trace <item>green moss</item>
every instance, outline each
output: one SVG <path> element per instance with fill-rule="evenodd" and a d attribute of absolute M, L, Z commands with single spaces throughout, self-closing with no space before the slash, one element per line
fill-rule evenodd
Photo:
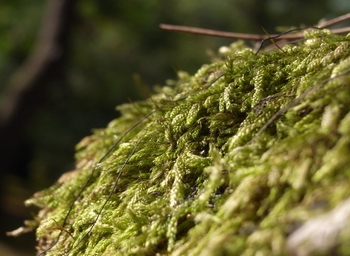
<path fill-rule="evenodd" d="M 350 74 L 350 38 L 332 35 L 328 30 L 307 32 L 305 41 L 297 45 L 287 45 L 281 50 L 255 53 L 239 41 L 223 51 L 222 60 L 202 67 L 194 76 L 181 72 L 178 81 L 168 81 L 166 86 L 148 100 L 118 107 L 122 116 L 77 145 L 77 167 L 75 171 L 62 177 L 56 185 L 38 193 L 26 203 L 41 207 L 37 237 L 42 251 L 58 239 L 57 243 L 45 255 L 178 255 L 285 255 L 287 237 L 300 223 L 331 209 L 350 196 Z M 349 246 L 341 248 L 343 255 L 349 254 Z"/>

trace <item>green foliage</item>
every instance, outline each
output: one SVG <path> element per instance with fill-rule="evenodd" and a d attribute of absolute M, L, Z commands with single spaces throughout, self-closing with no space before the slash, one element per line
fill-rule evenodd
<path fill-rule="evenodd" d="M 59 70 L 63 70 L 60 77 L 46 84 L 49 92 L 46 98 L 47 103 L 40 107 L 32 122 L 25 126 L 29 144 L 34 145 L 29 168 L 31 189 L 36 190 L 51 184 L 58 174 L 73 167 L 72 149 L 79 139 L 89 133 L 91 128 L 102 127 L 110 120 L 116 117 L 114 107 L 127 101 L 146 97 L 140 93 L 135 85 L 134 77 L 141 77 L 140 83 L 148 86 L 160 83 L 166 79 L 174 79 L 178 70 L 185 70 L 192 75 L 204 63 L 209 62 L 209 58 L 205 53 L 225 44 L 229 44 L 232 40 L 179 34 L 162 31 L 158 28 L 159 23 L 167 23 L 203 27 L 229 31 L 263 33 L 262 26 L 271 33 L 277 24 L 285 26 L 298 26 L 302 22 L 308 25 L 315 24 L 322 17 L 326 17 L 328 13 L 339 15 L 349 9 L 349 3 L 342 3 L 341 8 L 336 8 L 335 0 L 309 1 L 295 1 L 291 2 L 270 0 L 264 1 L 221 0 L 219 5 L 211 0 L 123 1 L 101 0 L 78 1 L 72 31 L 68 41 L 70 45 L 67 60 Z M 40 29 L 46 2 L 17 0 L 0 2 L 0 81 L 0 93 L 6 88 L 8 79 L 19 67 L 32 50 L 36 35 Z M 295 15 L 288 15 L 292 8 Z"/>
<path fill-rule="evenodd" d="M 58 238 L 58 243 L 45 255 L 156 255 L 270 255 L 284 255 L 287 235 L 300 223 L 332 208 L 350 196 L 349 184 L 350 100 L 350 38 L 332 35 L 328 30 L 307 32 L 301 45 L 286 45 L 282 50 L 255 53 L 240 41 L 222 49 L 222 60 L 203 66 L 193 77 L 181 71 L 178 81 L 169 81 L 164 88 L 147 100 L 120 106 L 121 117 L 110 122 L 107 128 L 98 130 L 91 136 L 84 139 L 77 147 L 77 167 L 75 171 L 64 175 L 55 186 L 38 193 L 26 203 L 43 208 L 38 218 L 40 222 L 37 232 L 43 250 Z M 276 117 L 272 117 L 286 105 L 290 106 Z M 63 226 L 64 231 L 57 228 L 57 223 Z M 271 125 L 261 130 L 269 120 Z M 122 140 L 113 148 L 117 139 Z"/>

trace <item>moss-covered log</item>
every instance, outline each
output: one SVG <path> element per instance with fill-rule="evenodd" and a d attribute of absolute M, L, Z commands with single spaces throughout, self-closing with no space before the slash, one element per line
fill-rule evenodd
<path fill-rule="evenodd" d="M 300 255 L 336 252 L 340 255 L 349 255 L 347 222 L 350 218 L 345 205 L 335 208 L 350 197 L 350 36 L 333 36 L 328 30 L 305 32 L 305 39 L 297 45 L 290 44 L 273 51 L 256 53 L 240 41 L 220 50 L 222 59 L 203 67 L 193 76 L 180 72 L 178 81 L 170 81 L 148 100 L 117 107 L 122 115 L 105 128 L 82 140 L 77 147 L 75 171 L 66 174 L 51 188 L 38 193 L 26 203 L 42 208 L 38 216 L 37 236 L 40 250 L 46 255 L 281 255 L 289 253 Z M 335 214 L 342 214 L 343 220 L 332 234 L 328 220 Z M 321 218 L 322 230 L 312 227 L 313 219 L 325 213 Z M 314 235 L 303 236 L 303 229 Z M 327 246 L 323 240 L 333 239 Z"/>

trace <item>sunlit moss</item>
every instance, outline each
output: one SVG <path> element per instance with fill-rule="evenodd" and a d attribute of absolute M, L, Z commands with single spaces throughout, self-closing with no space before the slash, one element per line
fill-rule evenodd
<path fill-rule="evenodd" d="M 313 31 L 307 33 L 305 40 L 297 45 L 287 45 L 281 50 L 258 53 L 238 42 L 221 50 L 223 60 L 204 66 L 193 77 L 181 71 L 178 81 L 168 81 L 166 86 L 148 100 L 118 107 L 122 116 L 77 145 L 77 169 L 71 174 L 63 176 L 56 185 L 36 195 L 26 203 L 42 208 L 38 218 L 40 222 L 37 233 L 42 251 L 59 237 L 57 244 L 47 251 L 46 255 L 167 255 L 282 255 L 286 253 L 286 238 L 295 228 L 306 220 L 332 208 L 350 196 L 350 74 L 350 38 L 332 35 L 329 31 Z M 119 143 L 104 157 L 107 151 L 128 131 Z M 344 255 L 349 253 L 341 246 Z"/>

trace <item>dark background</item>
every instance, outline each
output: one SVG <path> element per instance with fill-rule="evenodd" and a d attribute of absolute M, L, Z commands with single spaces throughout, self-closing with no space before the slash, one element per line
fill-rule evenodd
<path fill-rule="evenodd" d="M 1 0 L 0 5 L 0 198 L 0 255 L 5 256 L 34 255 L 35 238 L 33 233 L 16 238 L 5 236 L 5 232 L 18 228 L 37 209 L 28 209 L 22 203 L 35 192 L 50 186 L 61 174 L 74 168 L 74 146 L 81 139 L 91 133 L 94 128 L 102 128 L 119 115 L 114 106 L 127 102 L 147 98 L 155 85 L 161 86 L 168 79 L 176 79 L 176 72 L 182 70 L 193 74 L 203 64 L 210 62 L 210 57 L 220 46 L 230 44 L 233 40 L 168 32 L 159 29 L 159 23 L 165 23 L 192 26 L 243 33 L 264 33 L 262 27 L 270 33 L 275 32 L 276 26 L 291 26 L 314 25 L 322 18 L 330 19 L 350 11 L 350 2 L 346 0 L 194 0 L 132 0 L 128 1 L 106 0 L 13 0 L 9 1 Z"/>

